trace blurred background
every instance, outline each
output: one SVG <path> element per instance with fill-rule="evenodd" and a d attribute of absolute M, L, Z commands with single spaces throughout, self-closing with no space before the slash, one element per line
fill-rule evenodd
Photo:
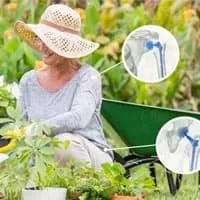
<path fill-rule="evenodd" d="M 83 25 L 82 33 L 88 39 L 99 42 L 101 45 L 97 51 L 87 57 L 82 58 L 82 62 L 87 62 L 93 66 L 100 72 L 121 61 L 121 48 L 125 39 L 129 33 L 138 27 L 147 24 L 154 24 L 162 26 L 169 30 L 176 38 L 179 44 L 181 53 L 180 60 L 177 70 L 166 80 L 158 84 L 146 84 L 138 81 L 131 77 L 125 70 L 122 64 L 106 73 L 102 76 L 103 84 L 103 94 L 105 98 L 120 100 L 150 105 L 169 107 L 187 110 L 198 111 L 200 108 L 200 0 L 106 0 L 102 1 L 96 0 L 21 0 L 0 0 L 0 75 L 4 75 L 6 83 L 18 82 L 23 74 L 30 69 L 41 67 L 43 64 L 38 54 L 32 50 L 25 44 L 14 34 L 13 27 L 16 20 L 20 19 L 28 23 L 38 23 L 41 14 L 47 5 L 58 3 L 63 3 L 72 7 L 80 14 Z"/>

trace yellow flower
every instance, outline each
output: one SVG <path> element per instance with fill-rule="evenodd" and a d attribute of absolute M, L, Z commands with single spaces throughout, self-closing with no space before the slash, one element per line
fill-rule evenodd
<path fill-rule="evenodd" d="M 4 137 L 7 138 L 17 140 L 21 140 L 25 135 L 25 130 L 22 128 L 17 128 L 14 130 L 10 130 L 6 132 Z"/>
<path fill-rule="evenodd" d="M 104 45 L 109 43 L 110 41 L 109 37 L 103 36 L 105 35 L 100 35 L 100 36 L 96 38 L 96 42 L 97 42 Z"/>
<path fill-rule="evenodd" d="M 80 16 L 82 21 L 83 20 L 84 20 L 86 16 L 85 13 L 84 9 L 78 8 L 76 8 L 75 10 Z"/>
<path fill-rule="evenodd" d="M 36 69 L 40 68 L 44 66 L 44 62 L 40 60 L 36 60 L 35 63 L 35 67 Z"/>
<path fill-rule="evenodd" d="M 117 56 L 119 52 L 120 49 L 119 44 L 119 43 L 114 41 L 112 42 L 108 45 L 103 48 L 103 54 L 107 56 L 111 56 L 114 60 L 117 60 L 118 58 L 118 56 Z"/>
<path fill-rule="evenodd" d="M 13 36 L 11 31 L 8 31 L 8 30 L 4 32 L 4 38 L 7 40 L 11 40 Z"/>
<path fill-rule="evenodd" d="M 116 25 L 117 20 L 116 15 L 116 11 L 113 9 L 106 9 L 102 11 L 100 17 L 100 21 L 101 19 L 100 23 L 101 27 L 104 32 L 108 32 L 112 30 Z"/>
<path fill-rule="evenodd" d="M 10 11 L 16 11 L 17 5 L 17 3 L 10 3 L 8 4 L 7 5 L 7 9 Z"/>
<path fill-rule="evenodd" d="M 183 16 L 184 14 L 184 19 L 187 20 L 188 20 L 192 17 L 196 15 L 196 11 L 192 9 L 188 9 L 184 11 Z"/>
<path fill-rule="evenodd" d="M 102 5 L 103 10 L 104 9 L 111 9 L 115 7 L 115 4 L 113 2 L 107 1 Z"/>
<path fill-rule="evenodd" d="M 133 4 L 134 2 L 134 0 L 122 0 L 122 4 Z"/>

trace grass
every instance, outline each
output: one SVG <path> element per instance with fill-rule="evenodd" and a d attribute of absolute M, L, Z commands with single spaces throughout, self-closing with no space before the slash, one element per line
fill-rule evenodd
<path fill-rule="evenodd" d="M 200 198 L 200 188 L 198 184 L 198 173 L 187 175 L 183 175 L 183 180 L 182 178 L 181 186 L 179 190 L 175 196 L 173 196 L 170 194 L 166 176 L 165 169 L 160 165 L 156 164 L 157 187 L 157 189 L 154 193 L 150 194 L 147 195 L 146 200 L 199 200 Z M 145 168 L 147 172 L 148 170 L 148 166 L 146 165 L 142 166 L 138 166 L 135 170 L 134 168 L 133 171 L 137 170 L 141 170 L 141 168 Z"/>

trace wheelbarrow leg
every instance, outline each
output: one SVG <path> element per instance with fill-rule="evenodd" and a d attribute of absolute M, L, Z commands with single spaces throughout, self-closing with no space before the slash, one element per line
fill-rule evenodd
<path fill-rule="evenodd" d="M 155 184 L 155 186 L 157 186 L 156 173 L 155 167 L 155 163 L 150 163 L 149 166 L 150 174 L 151 178 L 152 176 Z"/>
<path fill-rule="evenodd" d="M 131 173 L 130 174 L 130 169 L 126 169 L 125 177 L 128 178 L 130 177 Z"/>
<path fill-rule="evenodd" d="M 200 170 L 198 173 L 198 187 L 200 187 Z"/>
<path fill-rule="evenodd" d="M 176 190 L 179 190 L 181 183 L 182 179 L 182 175 L 180 174 L 178 174 L 176 178 Z"/>
<path fill-rule="evenodd" d="M 176 186 L 174 182 L 173 175 L 171 171 L 167 170 L 166 172 L 168 183 L 169 189 L 171 194 L 174 195 L 176 194 Z"/>

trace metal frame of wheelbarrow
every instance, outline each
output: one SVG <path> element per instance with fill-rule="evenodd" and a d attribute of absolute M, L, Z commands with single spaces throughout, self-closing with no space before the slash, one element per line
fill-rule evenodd
<path fill-rule="evenodd" d="M 192 118 L 200 119 L 200 113 L 187 111 L 164 108 L 144 105 L 113 100 L 103 99 L 101 113 L 106 120 L 112 127 L 117 133 L 122 140 L 128 147 L 133 146 L 147 145 L 151 144 L 155 144 L 157 135 L 161 127 L 168 121 L 176 117 L 185 116 L 194 117 Z M 156 185 L 156 172 L 154 164 L 157 163 L 162 165 L 158 158 L 156 153 L 155 146 L 153 146 L 146 148 L 138 148 L 129 151 L 129 155 L 125 157 L 122 157 L 114 151 L 115 160 L 119 162 L 124 166 L 127 171 L 128 176 L 130 169 L 136 166 L 143 164 L 149 164 L 150 173 L 154 180 Z M 166 168 L 166 174 L 170 193 L 174 196 L 179 189 L 181 184 L 182 175 L 173 173 Z M 200 183 L 200 172 L 199 174 L 199 185 Z"/>

